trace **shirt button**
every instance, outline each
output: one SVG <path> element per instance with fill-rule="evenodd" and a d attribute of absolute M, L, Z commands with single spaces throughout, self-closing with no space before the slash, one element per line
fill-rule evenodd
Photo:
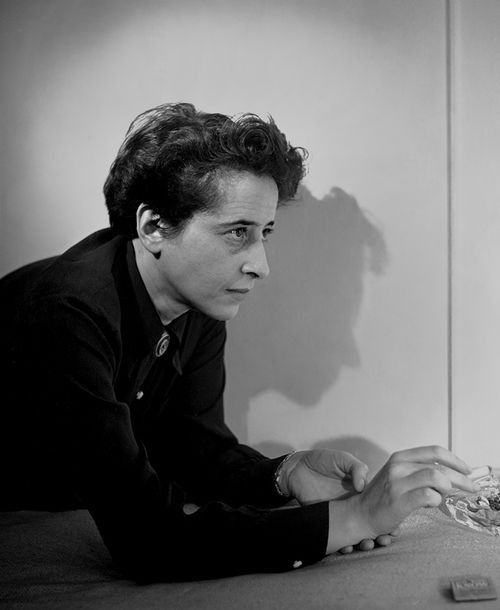
<path fill-rule="evenodd" d="M 141 390 L 137 392 L 136 397 L 137 400 L 141 400 L 143 398 L 144 394 L 145 393 Z"/>

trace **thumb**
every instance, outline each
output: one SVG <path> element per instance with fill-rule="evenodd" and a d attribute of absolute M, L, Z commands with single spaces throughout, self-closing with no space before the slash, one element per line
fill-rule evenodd
<path fill-rule="evenodd" d="M 368 470 L 368 466 L 355 458 L 353 462 L 350 469 L 350 474 L 354 489 L 358 492 L 362 492 L 365 487 L 367 482 Z"/>

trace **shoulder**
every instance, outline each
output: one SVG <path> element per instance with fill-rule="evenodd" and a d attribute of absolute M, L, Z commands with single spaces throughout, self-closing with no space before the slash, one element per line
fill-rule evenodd
<path fill-rule="evenodd" d="M 72 295 L 94 303 L 96 294 L 109 292 L 110 287 L 115 283 L 116 269 L 125 264 L 127 239 L 114 235 L 110 230 L 106 229 L 92 234 L 81 241 L 56 258 L 35 286 L 36 294 L 63 294 Z"/>
<path fill-rule="evenodd" d="M 126 274 L 121 268 L 126 269 L 125 256 L 127 239 L 115 236 L 110 230 L 105 229 L 90 235 L 60 255 L 24 266 L 1 280 L 2 304 L 10 318 L 22 325 L 47 324 L 55 328 L 81 320 L 89 324 L 112 327 L 118 324 L 120 307 L 120 286 Z"/>
<path fill-rule="evenodd" d="M 110 230 L 105 229 L 90 235 L 73 246 L 60 255 L 30 264 L 17 270 L 1 281 L 7 283 L 14 284 L 18 290 L 23 290 L 25 298 L 35 300 L 41 298 L 64 296 L 73 296 L 85 300 L 92 301 L 96 293 L 106 291 L 113 279 L 114 269 L 121 258 L 125 259 L 125 239 L 112 234 Z"/>

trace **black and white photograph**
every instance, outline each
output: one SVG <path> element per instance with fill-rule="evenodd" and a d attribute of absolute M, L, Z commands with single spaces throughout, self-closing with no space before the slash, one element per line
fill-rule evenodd
<path fill-rule="evenodd" d="M 500 607 L 500 10 L 500 0 L 11 0 L 0 3 L 1 146 L 0 153 L 0 270 L 2 399 L 0 403 L 0 607 L 9 610 L 152 610 L 387 610 Z"/>

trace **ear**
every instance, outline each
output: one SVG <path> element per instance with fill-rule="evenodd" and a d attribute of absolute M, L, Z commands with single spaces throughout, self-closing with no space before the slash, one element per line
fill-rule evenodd
<path fill-rule="evenodd" d="M 161 228 L 167 228 L 162 226 L 160 219 L 157 213 L 152 210 L 148 205 L 141 203 L 138 208 L 136 214 L 136 228 L 138 237 L 145 249 L 151 253 L 157 258 L 161 251 L 163 243 L 165 239 L 165 235 Z"/>

